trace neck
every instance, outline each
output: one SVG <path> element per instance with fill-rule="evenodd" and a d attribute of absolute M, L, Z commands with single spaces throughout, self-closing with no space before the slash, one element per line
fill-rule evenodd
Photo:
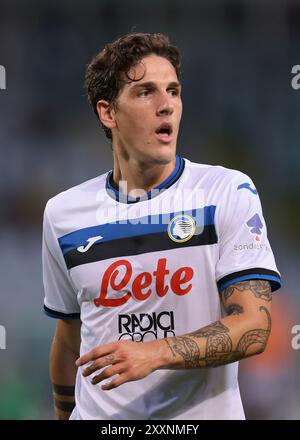
<path fill-rule="evenodd" d="M 129 194 L 133 197 L 138 197 L 149 191 L 153 188 L 157 186 L 167 178 L 172 172 L 176 163 L 176 159 L 175 155 L 169 162 L 165 161 L 161 163 L 157 162 L 150 163 L 142 162 L 130 157 L 124 158 L 117 155 L 114 150 L 114 157 L 113 180 L 119 187 L 120 191 L 124 194 Z"/>

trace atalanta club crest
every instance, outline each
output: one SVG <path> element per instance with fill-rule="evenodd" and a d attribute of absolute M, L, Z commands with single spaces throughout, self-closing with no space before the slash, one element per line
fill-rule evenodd
<path fill-rule="evenodd" d="M 171 240 L 176 241 L 174 242 L 180 243 L 185 242 L 189 240 L 193 237 L 196 228 L 194 219 L 190 216 L 185 214 L 181 214 L 176 216 L 169 222 L 168 227 L 168 234 Z"/>

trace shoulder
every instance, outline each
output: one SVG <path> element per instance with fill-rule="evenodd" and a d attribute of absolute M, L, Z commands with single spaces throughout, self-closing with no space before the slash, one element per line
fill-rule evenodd
<path fill-rule="evenodd" d="M 52 218 L 63 215 L 67 211 L 71 212 L 75 208 L 81 205 L 83 209 L 91 200 L 94 200 L 98 193 L 105 190 L 105 186 L 106 178 L 108 173 L 103 174 L 72 187 L 59 193 L 48 200 L 45 207 L 45 213 Z"/>
<path fill-rule="evenodd" d="M 191 176 L 192 177 L 200 179 L 201 178 L 205 180 L 209 184 L 216 186 L 222 186 L 226 189 L 233 187 L 237 189 L 238 186 L 245 184 L 245 188 L 249 185 L 254 188 L 254 185 L 252 180 L 248 175 L 243 172 L 239 170 L 228 168 L 220 165 L 204 164 L 196 163 L 189 160 L 185 158 L 185 165 L 186 169 Z"/>

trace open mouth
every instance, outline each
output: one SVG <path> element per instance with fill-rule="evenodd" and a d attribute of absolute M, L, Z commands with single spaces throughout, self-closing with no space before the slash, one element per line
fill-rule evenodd
<path fill-rule="evenodd" d="M 155 132 L 158 138 L 163 141 L 169 141 L 171 137 L 172 133 L 172 128 L 171 124 L 167 123 L 163 123 L 157 128 Z"/>

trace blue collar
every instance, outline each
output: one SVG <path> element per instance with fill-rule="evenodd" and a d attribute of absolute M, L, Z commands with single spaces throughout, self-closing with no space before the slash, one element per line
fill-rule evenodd
<path fill-rule="evenodd" d="M 126 203 L 135 203 L 141 201 L 148 200 L 154 197 L 160 193 L 160 191 L 152 191 L 155 190 L 164 190 L 168 188 L 176 182 L 180 177 L 184 169 L 185 164 L 184 159 L 177 155 L 176 156 L 176 163 L 174 168 L 172 172 L 164 181 L 141 197 L 132 197 L 125 194 L 121 193 L 116 185 L 113 180 L 113 169 L 108 173 L 106 181 L 106 188 L 108 195 L 119 202 Z"/>

